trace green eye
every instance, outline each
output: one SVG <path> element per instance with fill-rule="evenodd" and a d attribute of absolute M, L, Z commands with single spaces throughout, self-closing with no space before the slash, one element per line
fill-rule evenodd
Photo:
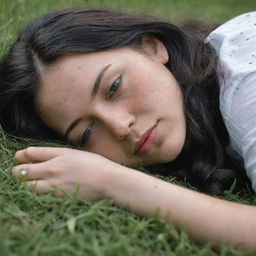
<path fill-rule="evenodd" d="M 111 98 L 115 93 L 118 89 L 120 85 L 121 81 L 121 77 L 120 77 L 116 79 L 112 84 L 109 90 L 109 97 Z"/>

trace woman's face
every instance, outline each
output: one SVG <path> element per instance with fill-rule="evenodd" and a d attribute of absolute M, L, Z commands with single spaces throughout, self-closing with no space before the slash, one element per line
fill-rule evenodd
<path fill-rule="evenodd" d="M 41 79 L 42 83 L 36 98 L 37 110 L 42 120 L 50 127 L 67 138 L 72 143 L 80 146 L 85 150 L 96 153 L 121 164 L 132 167 L 144 166 L 159 163 L 169 162 L 175 159 L 181 151 L 185 141 L 186 127 L 182 95 L 176 80 L 170 71 L 163 65 L 167 63 L 169 57 L 165 47 L 160 41 L 153 37 L 143 37 L 142 49 L 121 48 L 93 53 L 69 55 L 61 58 L 53 64 L 41 70 Z"/>

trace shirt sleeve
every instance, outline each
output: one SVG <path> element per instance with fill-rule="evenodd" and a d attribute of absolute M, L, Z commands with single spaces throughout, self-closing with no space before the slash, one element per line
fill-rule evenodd
<path fill-rule="evenodd" d="M 219 60 L 217 73 L 219 81 L 220 91 L 220 110 L 226 127 L 230 137 L 230 147 L 236 154 L 237 158 L 246 170 L 248 176 L 252 182 L 252 188 L 256 193 L 256 11 L 240 15 L 225 23 L 216 29 L 206 38 L 205 42 L 210 44 L 215 50 Z"/>
<path fill-rule="evenodd" d="M 246 170 L 248 176 L 252 182 L 252 188 L 256 193 L 256 72 L 243 79 L 240 83 L 236 94 L 234 94 L 231 109 L 230 117 L 228 120 L 228 131 L 234 145 L 241 153 L 244 162 L 244 166 Z"/>

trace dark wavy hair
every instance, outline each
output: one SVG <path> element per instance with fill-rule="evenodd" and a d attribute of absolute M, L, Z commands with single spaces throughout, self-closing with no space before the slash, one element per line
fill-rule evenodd
<path fill-rule="evenodd" d="M 0 123 L 5 131 L 13 135 L 40 140 L 53 141 L 64 139 L 48 127 L 42 122 L 36 112 L 34 101 L 35 95 L 40 85 L 40 77 L 37 65 L 38 61 L 44 65 L 49 65 L 64 55 L 75 53 L 84 53 L 100 51 L 105 49 L 125 47 L 140 48 L 143 35 L 153 35 L 163 42 L 171 57 L 166 65 L 175 77 L 179 84 L 183 95 L 187 127 L 187 134 L 184 148 L 177 158 L 171 163 L 148 166 L 147 169 L 165 175 L 172 175 L 186 180 L 206 193 L 217 195 L 221 193 L 231 185 L 236 177 L 238 181 L 245 178 L 243 166 L 236 162 L 226 149 L 229 144 L 229 137 L 219 110 L 219 88 L 216 73 L 217 59 L 214 51 L 208 44 L 204 43 L 204 39 L 214 27 L 197 22 L 185 22 L 177 26 L 151 16 L 126 14 L 107 9 L 91 8 L 68 8 L 45 14 L 34 20 L 21 32 L 9 51 L 0 63 Z"/>

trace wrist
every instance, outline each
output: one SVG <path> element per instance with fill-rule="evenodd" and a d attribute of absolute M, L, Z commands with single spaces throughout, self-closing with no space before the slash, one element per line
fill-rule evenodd
<path fill-rule="evenodd" d="M 154 177 L 133 169 L 122 166 L 117 166 L 117 168 L 115 169 L 104 183 L 104 192 L 105 198 L 111 198 L 115 204 L 121 207 L 125 208 L 138 214 L 144 216 L 151 216 L 155 214 L 155 212 L 161 208 L 161 204 L 164 197 L 165 190 L 166 189 L 162 190 L 167 183 L 161 180 Z"/>
<path fill-rule="evenodd" d="M 102 181 L 102 191 L 105 198 L 109 198 L 114 199 L 117 195 L 117 193 L 119 193 L 125 189 L 128 189 L 126 188 L 127 182 L 131 181 L 130 180 L 131 172 L 135 171 L 134 170 L 116 163 L 113 163 L 115 164 L 111 166 L 111 170 L 106 172 Z"/>

